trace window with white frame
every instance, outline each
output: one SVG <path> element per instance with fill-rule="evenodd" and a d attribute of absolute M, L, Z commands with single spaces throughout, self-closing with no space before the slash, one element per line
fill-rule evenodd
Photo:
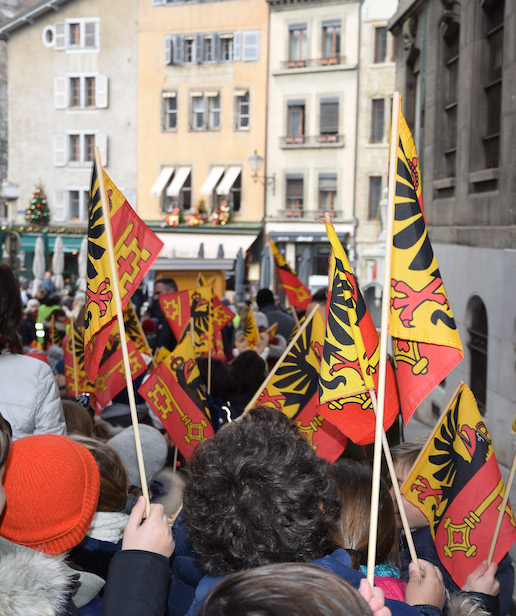
<path fill-rule="evenodd" d="M 68 187 L 64 190 L 54 193 L 54 202 L 52 205 L 52 219 L 57 222 L 73 221 L 76 222 L 87 222 L 88 218 L 89 196 L 89 189 L 84 187 Z"/>
<path fill-rule="evenodd" d="M 236 115 L 236 130 L 245 130 L 249 129 L 250 116 L 250 112 L 249 91 L 245 90 L 236 90 L 235 93 Z"/>
<path fill-rule="evenodd" d="M 319 208 L 322 211 L 336 212 L 337 207 L 337 175 L 334 173 L 320 173 L 318 177 Z"/>
<path fill-rule="evenodd" d="M 203 62 L 212 62 L 214 55 L 214 37 L 211 35 L 206 35 L 203 37 L 203 41 L 202 56 Z"/>
<path fill-rule="evenodd" d="M 100 152 L 104 166 L 107 166 L 108 161 L 107 156 L 107 135 L 104 133 L 96 133 L 92 131 L 78 131 L 73 133 L 63 134 L 55 134 L 53 137 L 53 161 L 55 166 L 86 166 L 90 165 L 94 158 L 94 146 L 99 147 Z"/>
<path fill-rule="evenodd" d="M 163 130 L 177 130 L 178 117 L 177 98 L 176 92 L 166 91 L 162 93 L 163 126 Z"/>
<path fill-rule="evenodd" d="M 195 91 L 191 93 L 191 130 L 216 130 L 220 129 L 221 112 L 220 91 Z"/>
<path fill-rule="evenodd" d="M 221 53 L 220 58 L 222 62 L 229 62 L 233 61 L 234 47 L 234 40 L 233 33 L 229 34 L 220 34 Z"/>
<path fill-rule="evenodd" d="M 70 19 L 63 22 L 59 22 L 54 25 L 54 30 L 55 36 L 53 37 L 54 47 L 57 50 L 88 52 L 99 50 L 99 20 L 88 18 L 79 18 L 75 19 Z"/>
<path fill-rule="evenodd" d="M 371 126 L 370 143 L 382 143 L 384 138 L 385 116 L 385 99 L 373 99 L 371 106 Z"/>
<path fill-rule="evenodd" d="M 208 106 L 208 130 L 218 130 L 220 127 L 220 93 L 216 92 L 208 92 L 206 95 Z"/>
<path fill-rule="evenodd" d="M 201 92 L 195 92 L 191 94 L 192 100 L 191 106 L 192 108 L 192 113 L 191 128 L 194 130 L 203 130 L 205 127 L 205 103 L 204 94 Z"/>
<path fill-rule="evenodd" d="M 292 63 L 302 66 L 306 65 L 307 55 L 307 26 L 306 22 L 301 24 L 291 24 L 289 27 L 289 57 L 288 55 L 289 64 Z"/>
<path fill-rule="evenodd" d="M 106 75 L 102 75 L 83 73 L 85 74 L 74 74 L 63 77 L 62 76 L 54 78 L 54 107 L 57 109 L 65 109 L 84 110 L 108 107 L 108 79 Z"/>
<path fill-rule="evenodd" d="M 183 63 L 186 64 L 190 64 L 194 62 L 195 52 L 195 36 L 184 36 Z"/>
<path fill-rule="evenodd" d="M 340 20 L 324 21 L 322 24 L 322 59 L 324 64 L 333 63 L 337 63 L 340 54 L 341 40 L 341 24 Z"/>
<path fill-rule="evenodd" d="M 304 205 L 304 176 L 301 174 L 286 174 L 286 192 L 285 213 L 290 216 L 302 216 Z"/>

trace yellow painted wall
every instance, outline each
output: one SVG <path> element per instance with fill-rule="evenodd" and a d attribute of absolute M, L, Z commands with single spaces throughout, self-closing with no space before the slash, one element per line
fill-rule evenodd
<path fill-rule="evenodd" d="M 150 2 L 140 2 L 139 27 L 138 140 L 138 211 L 145 220 L 163 220 L 159 198 L 150 195 L 150 190 L 160 171 L 160 165 L 178 163 L 192 165 L 192 201 L 194 205 L 201 197 L 199 190 L 207 177 L 211 166 L 217 163 L 242 165 L 242 201 L 240 213 L 235 216 L 235 221 L 257 221 L 263 216 L 264 188 L 260 182 L 252 182 L 248 159 L 256 149 L 260 155 L 265 156 L 267 59 L 267 31 L 268 9 L 266 0 L 229 0 L 220 2 L 178 5 L 152 6 Z M 243 62 L 174 66 L 165 65 L 165 35 L 193 34 L 201 32 L 260 30 L 260 57 L 258 62 Z M 191 131 L 187 129 L 189 92 L 193 89 L 210 88 L 221 90 L 221 129 L 217 131 Z M 249 88 L 251 104 L 250 128 L 246 131 L 237 131 L 233 129 L 234 87 Z M 162 132 L 161 127 L 161 93 L 163 89 L 176 89 L 178 99 L 178 128 L 176 132 Z"/>

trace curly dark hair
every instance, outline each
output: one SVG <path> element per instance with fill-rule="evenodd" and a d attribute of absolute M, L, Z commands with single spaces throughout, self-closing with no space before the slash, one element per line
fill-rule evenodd
<path fill-rule="evenodd" d="M 330 531 L 339 510 L 338 489 L 325 460 L 318 458 L 307 441 L 284 414 L 272 408 L 257 407 L 235 422 L 226 425 L 212 438 L 199 445 L 188 468 L 183 509 L 190 540 L 204 570 L 211 575 L 227 574 L 271 563 L 306 562 L 325 556 L 331 546 Z"/>
<path fill-rule="evenodd" d="M 11 268 L 6 263 L 0 263 L 0 352 L 3 350 L 8 350 L 13 353 L 22 353 L 22 344 L 17 332 L 23 315 L 23 308 L 17 279 Z"/>

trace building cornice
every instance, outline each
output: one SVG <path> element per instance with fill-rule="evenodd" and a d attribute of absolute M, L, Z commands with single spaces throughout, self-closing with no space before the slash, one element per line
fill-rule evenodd
<path fill-rule="evenodd" d="M 388 30 L 395 32 L 400 29 L 404 21 L 409 17 L 416 13 L 419 13 L 424 4 L 424 0 L 400 0 L 398 8 L 395 14 L 391 18 L 388 23 Z"/>
<path fill-rule="evenodd" d="M 363 0 L 267 0 L 267 2 L 271 11 L 277 10 L 297 8 L 300 7 L 314 7 L 324 5 L 324 6 L 331 5 L 354 4 L 361 4 Z"/>
<path fill-rule="evenodd" d="M 1 23 L 0 24 L 0 40 L 7 40 L 14 31 L 24 27 L 33 25 L 36 19 L 51 11 L 57 12 L 61 6 L 71 1 L 72 0 L 43 0 L 29 8 L 17 13 L 13 18 Z"/>

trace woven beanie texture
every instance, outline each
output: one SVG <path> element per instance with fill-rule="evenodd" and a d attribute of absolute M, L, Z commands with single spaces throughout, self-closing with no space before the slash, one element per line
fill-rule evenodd
<path fill-rule="evenodd" d="M 52 555 L 68 551 L 82 541 L 90 525 L 97 506 L 100 488 L 100 478 L 97 465 L 91 453 L 83 446 L 63 436 L 57 435 L 36 435 L 19 439 L 13 442 L 6 465 L 3 482 L 6 498 L 6 504 L 3 517 L 0 521 L 0 535 L 9 541 Z"/>
<path fill-rule="evenodd" d="M 168 451 L 168 447 L 165 439 L 159 430 L 145 424 L 139 424 L 139 430 L 146 477 L 146 481 L 150 483 L 155 475 L 162 470 L 166 462 Z M 117 451 L 125 465 L 127 473 L 128 482 L 133 485 L 142 488 L 141 483 L 134 436 L 134 428 L 130 426 L 110 439 L 107 444 Z"/>

